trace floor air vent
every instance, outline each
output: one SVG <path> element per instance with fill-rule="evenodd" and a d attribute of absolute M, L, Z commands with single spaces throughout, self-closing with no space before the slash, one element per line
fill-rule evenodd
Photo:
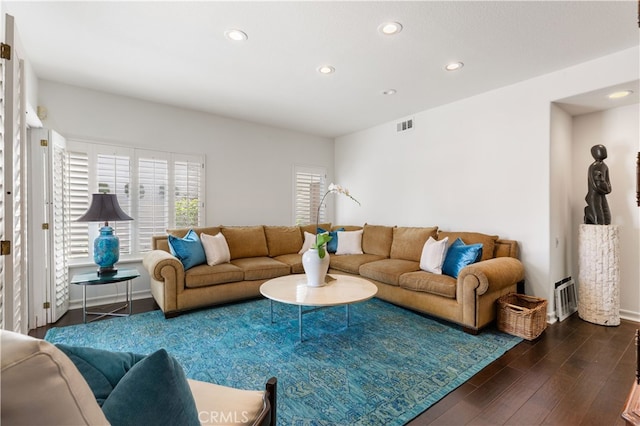
<path fill-rule="evenodd" d="M 405 121 L 397 123 L 397 132 L 403 132 L 401 131 L 411 130 L 413 127 L 413 119 L 410 119 Z"/>
<path fill-rule="evenodd" d="M 562 321 L 577 311 L 577 299 L 575 285 L 571 277 L 569 277 L 555 284 L 555 291 L 556 309 L 558 321 Z"/>

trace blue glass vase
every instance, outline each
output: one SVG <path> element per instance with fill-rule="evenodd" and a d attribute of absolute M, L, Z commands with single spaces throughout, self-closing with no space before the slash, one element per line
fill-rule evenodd
<path fill-rule="evenodd" d="M 113 228 L 105 224 L 100 230 L 100 235 L 94 240 L 94 262 L 100 267 L 97 274 L 115 274 L 118 270 L 113 266 L 119 261 L 119 240 L 117 236 L 113 234 Z"/>

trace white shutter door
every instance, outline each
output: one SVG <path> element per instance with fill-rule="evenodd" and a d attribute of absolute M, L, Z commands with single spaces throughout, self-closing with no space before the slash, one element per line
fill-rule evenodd
<path fill-rule="evenodd" d="M 5 93 L 4 84 L 5 80 L 4 75 L 5 65 L 4 60 L 0 60 L 0 241 L 4 242 L 6 240 L 5 235 L 5 196 L 4 196 L 6 189 L 4 184 L 5 180 L 5 146 L 4 129 L 5 107 Z M 5 267 L 5 255 L 0 255 L 0 329 L 4 329 L 4 289 L 6 280 Z"/>
<path fill-rule="evenodd" d="M 22 71 L 22 64 L 17 47 L 18 41 L 15 35 L 13 16 L 6 15 L 5 28 L 6 32 L 5 37 L 6 43 L 12 46 L 11 59 L 5 62 L 5 101 L 4 140 L 5 144 L 4 163 L 5 196 L 4 205 L 4 238 L 12 242 L 11 254 L 5 257 L 4 273 L 3 316 L 3 328 L 19 332 L 26 333 L 27 329 L 25 296 L 28 283 L 23 275 L 23 247 L 26 230 L 24 229 L 23 190 L 23 184 L 24 138 L 26 131 L 24 116 L 24 97 Z"/>
<path fill-rule="evenodd" d="M 69 192 L 66 184 L 68 173 L 68 165 L 65 140 L 57 133 L 51 131 L 50 168 L 54 174 L 51 180 L 50 197 L 50 221 L 49 234 L 51 238 L 49 244 L 51 264 L 51 310 L 51 322 L 56 322 L 69 308 L 69 283 L 68 260 L 67 256 L 69 236 L 69 221 L 68 207 L 69 203 L 68 198 Z"/>

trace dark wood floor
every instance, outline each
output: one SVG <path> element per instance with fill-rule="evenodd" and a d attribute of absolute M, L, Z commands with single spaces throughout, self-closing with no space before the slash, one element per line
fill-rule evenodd
<path fill-rule="evenodd" d="M 410 426 L 431 425 L 599 425 L 625 425 L 620 415 L 635 377 L 636 359 L 634 335 L 640 324 L 623 320 L 621 325 L 616 327 L 597 326 L 582 320 L 575 314 L 562 322 L 550 325 L 541 337 L 531 342 L 524 341 L 495 361 L 411 422 Z M 81 311 L 77 309 L 68 312 L 54 326 L 62 326 L 82 323 Z M 144 312 L 158 308 L 152 299 L 135 300 L 133 307 L 134 313 Z M 42 338 L 50 326 L 34 329 L 29 335 Z"/>

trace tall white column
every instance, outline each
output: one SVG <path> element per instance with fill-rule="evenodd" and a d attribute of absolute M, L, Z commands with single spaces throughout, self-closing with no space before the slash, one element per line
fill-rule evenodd
<path fill-rule="evenodd" d="M 601 325 L 614 326 L 621 324 L 619 312 L 620 304 L 619 290 L 620 282 L 619 259 L 619 247 L 618 226 L 612 225 L 591 225 L 581 224 L 579 230 L 579 264 L 578 287 L 578 309 L 579 317 L 586 321 Z"/>

